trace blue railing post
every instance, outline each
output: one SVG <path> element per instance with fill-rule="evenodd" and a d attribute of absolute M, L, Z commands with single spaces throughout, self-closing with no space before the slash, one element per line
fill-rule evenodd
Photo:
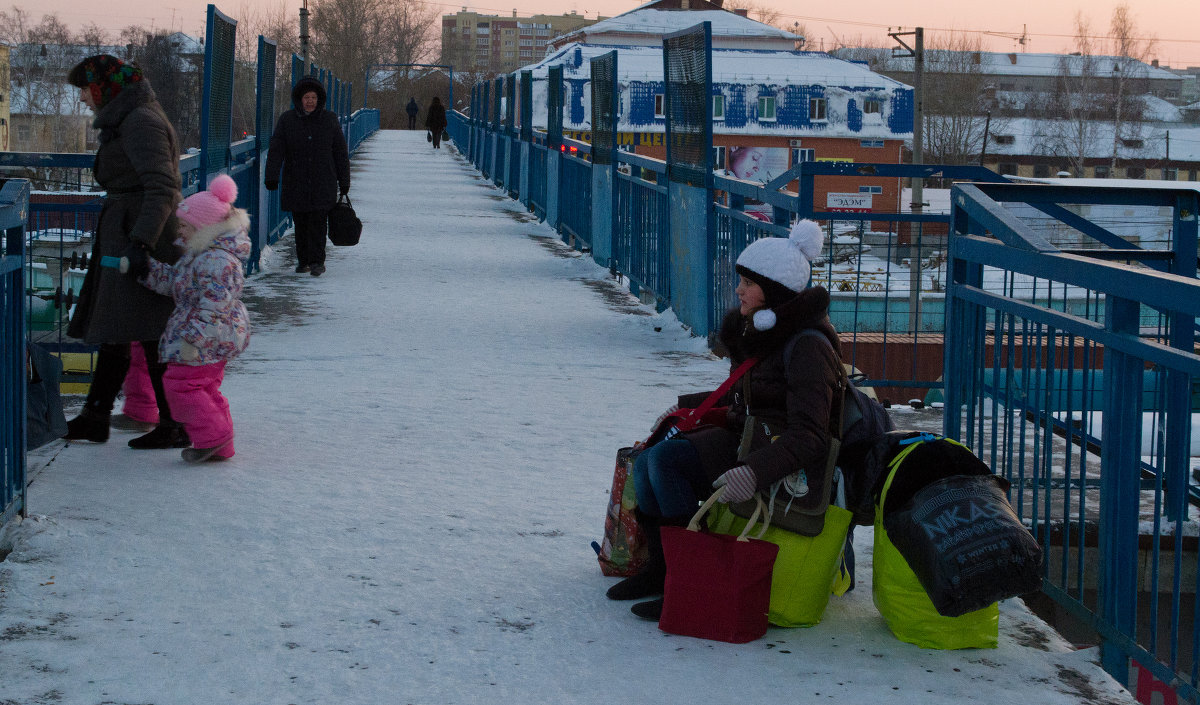
<path fill-rule="evenodd" d="M 696 335 L 707 337 L 715 328 L 712 254 L 715 250 L 715 221 L 712 189 L 711 54 L 711 23 L 704 22 L 694 27 L 667 35 L 663 39 L 668 197 L 671 208 L 669 228 L 671 235 L 671 304 L 680 320 L 691 328 Z"/>
<path fill-rule="evenodd" d="M 530 173 L 533 136 L 532 109 L 532 70 L 525 70 L 520 73 L 520 132 L 519 136 L 520 154 L 519 201 L 528 208 L 531 204 L 530 181 Z"/>
<path fill-rule="evenodd" d="M 546 181 L 547 185 L 546 222 L 553 230 L 559 231 L 560 219 L 559 209 L 562 160 L 563 130 L 563 92 L 562 87 L 563 65 L 549 66 L 547 93 L 548 97 Z"/>
<path fill-rule="evenodd" d="M 1101 617 L 1123 634 L 1135 635 L 1137 618 L 1139 510 L 1143 365 L 1139 359 L 1110 346 L 1105 352 L 1103 436 L 1104 452 L 1101 457 L 1101 489 L 1099 538 L 1099 593 Z M 1105 330 L 1137 337 L 1139 330 L 1139 303 L 1110 295 L 1106 302 Z M 1112 639 L 1102 639 L 1101 662 L 1106 671 L 1123 684 L 1127 683 L 1128 653 Z"/>
<path fill-rule="evenodd" d="M 6 181 L 0 191 L 0 228 L 3 232 L 4 244 L 3 256 L 0 260 L 0 527 L 19 514 L 24 516 L 26 509 L 27 389 L 26 364 L 26 305 L 24 280 L 25 254 L 25 223 L 28 218 L 30 183 L 22 178 Z"/>
<path fill-rule="evenodd" d="M 590 65 L 591 73 L 592 161 L 591 178 L 592 202 L 591 239 L 593 260 L 605 267 L 612 265 L 613 251 L 613 222 L 615 203 L 613 195 L 616 173 L 617 161 L 614 154 L 616 150 L 618 92 L 617 69 L 617 51 L 613 50 L 591 60 Z"/>

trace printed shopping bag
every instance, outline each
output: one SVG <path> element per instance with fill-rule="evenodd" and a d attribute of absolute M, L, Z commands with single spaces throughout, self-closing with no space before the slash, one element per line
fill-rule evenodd
<path fill-rule="evenodd" d="M 982 648 L 995 648 L 998 643 L 998 603 L 993 603 L 981 609 L 953 617 L 940 615 L 913 570 L 889 538 L 884 523 L 884 510 L 888 491 L 903 461 L 903 453 L 893 460 L 875 512 L 873 564 L 873 601 L 894 635 L 900 640 L 926 648 L 943 649 Z"/>
<path fill-rule="evenodd" d="M 659 629 L 669 633 L 733 643 L 745 643 L 760 638 L 767 631 L 772 571 L 779 548 L 770 542 L 747 537 L 746 533 L 761 513 L 762 506 L 738 537 L 700 531 L 699 522 L 724 492 L 720 487 L 701 507 L 687 527 L 661 527 L 661 534 L 667 570 Z"/>
<path fill-rule="evenodd" d="M 604 538 L 600 545 L 593 542 L 603 574 L 607 576 L 631 576 L 638 572 L 647 559 L 647 549 L 644 535 L 637 522 L 634 512 L 637 505 L 634 483 L 631 475 L 632 467 L 636 454 L 631 446 L 618 450 L 609 502 L 606 514 Z"/>

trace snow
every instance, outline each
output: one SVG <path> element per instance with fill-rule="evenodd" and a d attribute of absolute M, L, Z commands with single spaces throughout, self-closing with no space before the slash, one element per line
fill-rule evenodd
<path fill-rule="evenodd" d="M 660 46 L 663 35 L 693 27 L 703 22 L 710 22 L 714 46 L 721 46 L 723 40 L 738 39 L 748 39 L 760 44 L 767 43 L 784 48 L 790 48 L 802 36 L 723 10 L 692 10 L 688 11 L 651 9 L 643 6 L 617 16 L 603 20 L 555 39 L 555 44 L 560 45 L 565 41 L 608 41 L 612 35 L 636 36 L 640 35 Z"/>
<path fill-rule="evenodd" d="M 602 595 L 612 580 L 602 576 L 588 543 L 600 537 L 616 448 L 638 439 L 678 392 L 712 388 L 728 371 L 668 313 L 660 315 L 626 294 L 595 263 L 558 243 L 557 235 L 473 171 L 452 149 L 430 150 L 421 131 L 382 132 L 367 141 L 354 160 L 353 198 L 366 227 L 359 247 L 330 250 L 328 274 L 318 279 L 291 273 L 290 238 L 281 243 L 245 292 L 256 328 L 248 351 L 228 368 L 224 386 L 237 427 L 237 456 L 229 462 L 186 466 L 176 450 L 133 451 L 124 444 L 133 434 L 118 431 L 106 445 L 54 443 L 31 457 L 30 519 L 8 525 L 1 537 L 0 616 L 0 702 L 122 703 L 605 703 L 866 702 L 885 705 L 983 703 L 1134 703 L 1098 666 L 1096 648 L 1075 650 L 1016 600 L 1003 602 L 998 650 L 927 651 L 895 640 L 870 602 L 870 528 L 855 531 L 859 585 L 848 596 L 833 599 L 821 625 L 808 629 L 771 629 L 762 640 L 739 646 L 667 635 Z"/>

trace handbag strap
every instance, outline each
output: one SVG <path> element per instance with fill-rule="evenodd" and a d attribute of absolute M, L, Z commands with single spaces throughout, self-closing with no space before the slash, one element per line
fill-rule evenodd
<path fill-rule="evenodd" d="M 754 511 L 736 540 L 745 542 L 749 540 L 748 533 L 761 516 L 764 519 L 759 531 L 753 538 L 761 539 L 769 525 L 769 517 L 765 505 L 760 496 L 756 492 L 755 496 L 756 504 Z M 700 531 L 700 522 L 713 505 L 719 501 L 724 494 L 726 487 L 721 485 L 704 502 L 690 520 L 687 527 L 689 531 Z"/>
<path fill-rule="evenodd" d="M 687 431 L 697 426 L 704 415 L 715 406 L 718 402 L 747 371 L 758 362 L 757 358 L 752 357 L 743 361 L 717 389 L 713 392 L 697 407 L 681 417 L 680 421 L 676 424 L 676 428 L 681 431 Z"/>

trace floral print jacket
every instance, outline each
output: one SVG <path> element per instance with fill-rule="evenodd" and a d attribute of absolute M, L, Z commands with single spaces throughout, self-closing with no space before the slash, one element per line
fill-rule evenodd
<path fill-rule="evenodd" d="M 186 242 L 180 239 L 175 242 L 184 252 L 174 266 L 150 259 L 150 273 L 143 280 L 144 285 L 161 294 L 174 297 L 175 307 L 160 341 L 159 354 L 160 361 L 191 365 L 203 365 L 233 359 L 247 347 L 250 331 L 247 311 L 240 298 L 244 283 L 244 266 L 250 255 L 249 218 L 245 210 L 234 207 L 225 221 L 200 229 Z"/>

